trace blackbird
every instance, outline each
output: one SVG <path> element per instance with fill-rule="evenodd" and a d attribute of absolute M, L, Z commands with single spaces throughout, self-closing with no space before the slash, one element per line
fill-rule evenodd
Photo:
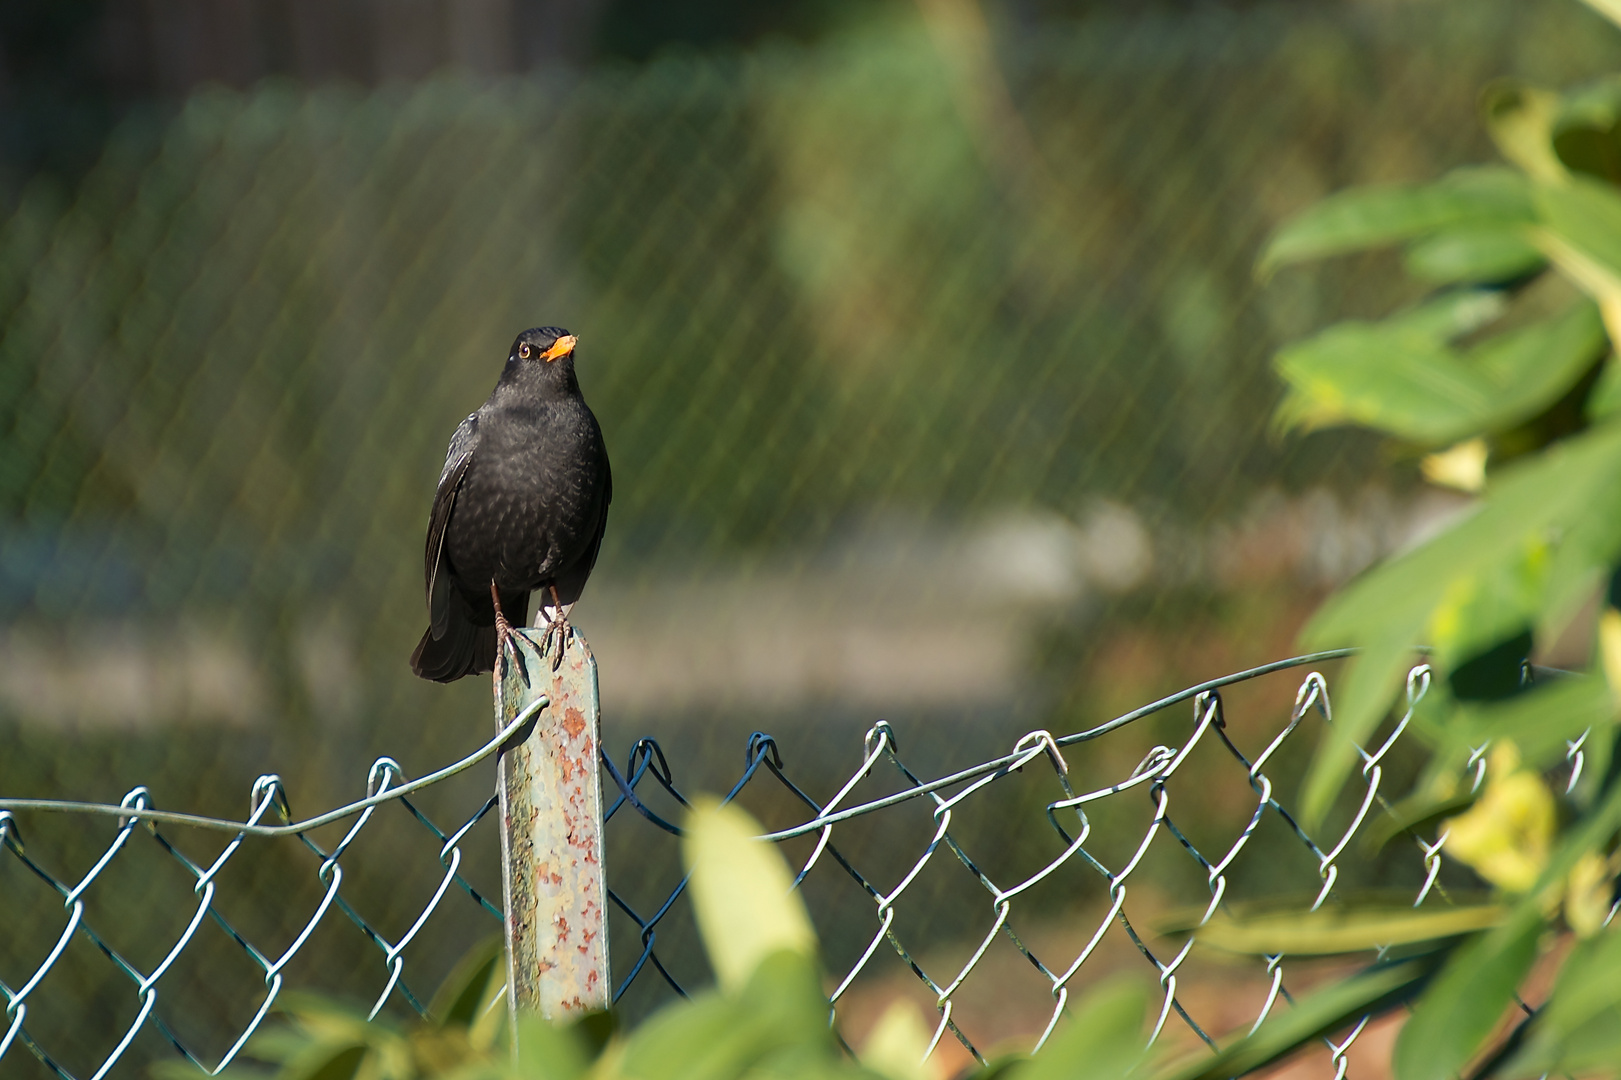
<path fill-rule="evenodd" d="M 514 341 L 501 376 L 487 401 L 461 423 L 452 436 L 430 514 L 424 556 L 429 625 L 410 659 L 416 675 L 442 683 L 493 670 L 510 633 L 509 620 L 527 624 L 530 593 L 543 590 L 542 610 L 550 604 L 543 651 L 555 633 L 558 645 L 552 668 L 560 662 L 569 632 L 568 609 L 578 599 L 597 558 L 612 492 L 609 460 L 598 423 L 582 397 L 574 367 L 575 336 L 556 326 L 526 330 Z"/>

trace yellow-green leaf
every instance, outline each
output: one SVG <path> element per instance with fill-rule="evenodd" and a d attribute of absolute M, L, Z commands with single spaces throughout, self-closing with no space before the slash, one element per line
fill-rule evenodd
<path fill-rule="evenodd" d="M 1537 769 L 1552 767 L 1566 756 L 1567 740 L 1577 739 L 1586 730 L 1600 731 L 1615 722 L 1615 703 L 1605 679 L 1574 675 L 1561 677 L 1504 701 L 1461 707 L 1448 726 L 1450 736 L 1465 746 L 1481 746 L 1488 742 L 1512 740 L 1527 765 Z"/>
<path fill-rule="evenodd" d="M 1602 1072 L 1612 1074 L 1621 1058 L 1621 977 L 1621 931 L 1613 929 L 1589 940 L 1577 943 L 1564 963 L 1550 998 L 1539 1013 L 1523 1051 L 1508 1063 L 1503 1075 L 1509 1079 L 1540 1076 L 1549 1072 L 1587 1074 Z"/>
<path fill-rule="evenodd" d="M 1535 180 L 1548 183 L 1561 182 L 1568 174 L 1553 151 L 1551 139 L 1552 124 L 1559 106 L 1559 97 L 1552 92 L 1513 81 L 1504 80 L 1489 86 L 1482 96 L 1482 109 L 1487 129 L 1501 153 Z"/>
<path fill-rule="evenodd" d="M 1511 920 L 1463 946 L 1425 991 L 1398 1037 L 1393 1065 L 1397 1080 L 1451 1080 L 1494 1028 L 1537 955 L 1537 944 L 1544 924 L 1535 909 L 1520 908 Z"/>
<path fill-rule="evenodd" d="M 1621 0 L 1584 0 L 1588 5 L 1618 25 L 1621 25 Z"/>
<path fill-rule="evenodd" d="M 1255 1033 L 1226 1045 L 1215 1056 L 1202 1047 L 1182 1062 L 1156 1075 L 1156 1080 L 1228 1080 L 1256 1071 L 1331 1033 L 1345 1029 L 1370 1012 L 1378 1012 L 1407 999 L 1435 969 L 1444 953 L 1433 953 L 1403 961 L 1378 965 L 1347 979 L 1339 980 L 1296 1001 L 1292 1008 L 1274 1012 Z"/>
<path fill-rule="evenodd" d="M 1022 1080 L 1119 1080 L 1141 1069 L 1147 1057 L 1145 1020 L 1149 996 L 1141 981 L 1117 976 L 1090 990 L 1071 1007 L 1068 1019 L 1062 1022 L 1043 1049 L 1013 1074 Z"/>
<path fill-rule="evenodd" d="M 1292 392 L 1279 409 L 1280 422 L 1310 429 L 1355 422 L 1420 442 L 1442 445 L 1471 430 L 1490 404 L 1489 389 L 1482 375 L 1436 339 L 1404 329 L 1352 322 L 1334 326 L 1320 334 L 1282 349 L 1275 360 L 1277 369 Z"/>
<path fill-rule="evenodd" d="M 1263 274 L 1284 264 L 1399 242 L 1444 229 L 1468 225 L 1498 227 L 1530 222 L 1532 216 L 1524 178 L 1510 170 L 1490 167 L 1463 168 L 1432 184 L 1357 188 L 1330 196 L 1282 226 L 1271 239 L 1258 267 Z"/>
<path fill-rule="evenodd" d="M 1551 793 L 1537 773 L 1520 768 L 1520 756 L 1512 741 L 1505 739 L 1492 745 L 1485 791 L 1466 812 L 1447 822 L 1446 852 L 1472 868 L 1481 878 L 1511 893 L 1523 893 L 1533 886 L 1547 863 L 1554 836 L 1557 812 Z"/>
<path fill-rule="evenodd" d="M 1565 275 L 1598 302 L 1612 341 L 1621 340 L 1621 198 L 1612 186 L 1579 175 L 1563 183 L 1538 186 L 1535 199 L 1543 228 L 1532 233 L 1533 240 Z"/>
<path fill-rule="evenodd" d="M 482 1013 L 481 1005 L 487 1005 L 494 992 L 505 984 L 504 943 L 502 935 L 496 934 L 478 943 L 460 958 L 439 987 L 429 1005 L 428 1013 L 439 1025 L 472 1026 Z"/>
<path fill-rule="evenodd" d="M 591 1060 L 582 1040 L 572 1026 L 555 1025 L 541 1016 L 525 1014 L 518 1017 L 516 1036 L 516 1063 L 523 1080 L 572 1080 L 583 1075 L 590 1066 Z"/>
<path fill-rule="evenodd" d="M 1410 906 L 1301 910 L 1234 917 L 1219 913 L 1195 934 L 1198 942 L 1224 951 L 1255 955 L 1334 955 L 1455 937 L 1494 926 L 1504 918 L 1507 909 L 1494 904 L 1416 910 Z"/>
<path fill-rule="evenodd" d="M 792 878 L 779 852 L 771 845 L 756 839 L 762 831 L 756 822 L 739 808 L 708 797 L 696 801 L 686 820 L 682 854 L 692 877 L 690 887 L 698 925 L 721 988 L 734 990 L 745 984 L 763 958 L 784 949 L 812 957 L 816 948 L 815 935 L 800 895 L 791 890 Z"/>
<path fill-rule="evenodd" d="M 1538 457 L 1504 468 L 1489 485 L 1479 510 L 1426 544 L 1375 569 L 1331 598 L 1313 619 L 1302 637 L 1310 647 L 1358 645 L 1364 649 L 1343 674 L 1335 704 L 1335 723 L 1315 759 L 1305 787 L 1303 811 L 1307 822 L 1318 823 L 1357 757 L 1352 743 L 1364 741 L 1390 706 L 1416 648 L 1440 631 L 1449 637 L 1435 643 L 1460 658 L 1501 638 L 1502 626 L 1540 624 L 1548 614 L 1572 610 L 1593 582 L 1621 555 L 1621 426 L 1606 425 L 1559 443 Z M 1543 560 L 1533 574 L 1528 559 Z"/>
<path fill-rule="evenodd" d="M 1392 840 L 1406 832 L 1417 832 L 1428 829 L 1443 818 L 1455 815 L 1468 808 L 1477 796 L 1466 785 L 1461 789 L 1442 795 L 1427 790 L 1404 798 L 1393 805 L 1384 815 L 1370 821 L 1363 829 L 1360 844 L 1367 855 L 1377 854 Z"/>
<path fill-rule="evenodd" d="M 1507 430 L 1535 416 L 1567 392 L 1604 352 L 1605 332 L 1595 305 L 1582 301 L 1554 317 L 1496 336 L 1464 353 L 1452 348 L 1434 332 L 1438 327 L 1405 314 L 1380 324 L 1345 322 L 1280 351 L 1275 364 L 1291 390 L 1277 412 L 1280 423 L 1311 428 L 1344 423 L 1364 424 L 1419 443 L 1442 445 L 1475 433 Z"/>
<path fill-rule="evenodd" d="M 1514 227 L 1476 225 L 1442 231 L 1411 245 L 1404 255 L 1405 267 L 1417 278 L 1435 284 L 1498 282 L 1510 280 L 1535 271 L 1545 265 L 1545 255 L 1529 240 L 1524 226 Z"/>
<path fill-rule="evenodd" d="M 934 1071 L 923 1061 L 930 1044 L 932 1033 L 919 1017 L 917 1005 L 905 997 L 897 997 L 886 1009 L 867 1036 L 859 1055 L 860 1063 L 891 1080 L 934 1080 Z"/>

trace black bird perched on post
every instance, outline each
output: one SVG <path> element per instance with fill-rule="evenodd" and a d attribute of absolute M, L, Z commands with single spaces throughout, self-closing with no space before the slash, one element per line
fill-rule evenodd
<path fill-rule="evenodd" d="M 527 624 L 530 593 L 542 591 L 542 607 L 552 606 L 543 644 L 558 635 L 555 669 L 568 639 L 567 609 L 578 599 L 600 551 L 612 489 L 609 461 L 598 423 L 583 399 L 573 366 L 576 337 L 559 327 L 524 330 L 514 342 L 501 377 L 486 403 L 462 422 L 452 436 L 430 515 L 424 562 L 430 625 L 411 656 L 412 669 L 421 677 L 442 682 L 491 671 L 510 631 L 509 620 Z"/>

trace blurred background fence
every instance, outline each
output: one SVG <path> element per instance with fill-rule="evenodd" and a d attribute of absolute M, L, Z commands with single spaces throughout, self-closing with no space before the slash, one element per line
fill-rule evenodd
<path fill-rule="evenodd" d="M 481 745 L 489 712 L 482 679 L 444 688 L 410 678 L 404 659 L 422 626 L 419 544 L 447 435 L 484 397 L 517 330 L 553 322 L 581 334 L 580 377 L 612 449 L 618 493 L 600 565 L 577 615 L 600 660 L 608 749 L 621 761 L 639 736 L 657 736 L 692 789 L 727 787 L 750 731 L 771 731 L 810 789 L 832 790 L 862 732 L 884 717 L 901 741 L 987 758 L 1030 728 L 1075 732 L 1177 687 L 1280 655 L 1320 593 L 1457 509 L 1364 437 L 1330 432 L 1282 443 L 1269 436 L 1274 346 L 1335 316 L 1387 310 L 1404 288 L 1381 257 L 1290 271 L 1263 285 L 1250 272 L 1260 239 L 1284 217 L 1344 183 L 1421 178 L 1490 154 L 1474 118 L 1479 85 L 1496 74 L 1566 81 L 1615 67 L 1621 47 L 1601 21 L 1567 0 L 1420 0 L 1237 5 L 970 4 L 942 1 L 851 10 L 811 36 L 704 51 L 639 51 L 580 65 L 369 65 L 351 82 L 270 66 L 238 88 L 161 77 L 87 128 L 35 92 L 7 16 L 0 239 L 0 794 L 114 801 L 143 783 L 158 805 L 235 817 L 255 775 L 284 774 L 293 806 L 329 806 L 355 797 L 359 767 L 386 752 L 418 776 Z M 236 55 L 142 18 L 200 7 L 107 3 L 104 38 L 167 43 L 193 59 Z M 105 846 L 64 821 L 41 824 L 64 880 L 87 868 Z M 121 917 L 132 924 L 169 917 L 161 892 L 133 882 Z M 382 886 L 356 903 L 385 920 L 415 913 L 409 890 Z M 128 1001 L 84 987 L 74 1007 L 113 1026 Z M 435 821 L 465 821 L 487 796 L 474 791 L 427 809 Z M 266 869 L 266 888 L 320 897 L 313 875 Z M 342 989 L 358 954 L 334 946 L 321 984 Z M 462 6 L 445 0 L 388 23 L 420 30 Z M 423 967 L 443 970 L 468 941 L 436 938 Z M 29 967 L 0 940 L 0 979 Z M 35 152 L 53 131 L 78 155 Z M 428 857 L 415 872 L 431 888 L 443 870 Z M 51 905 L 14 918 L 55 920 Z"/>

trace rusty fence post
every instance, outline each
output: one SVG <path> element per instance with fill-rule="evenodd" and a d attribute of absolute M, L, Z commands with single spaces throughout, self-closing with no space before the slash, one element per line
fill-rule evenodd
<path fill-rule="evenodd" d="M 523 670 L 509 662 L 495 705 L 498 731 L 541 695 L 549 700 L 532 723 L 517 732 L 500 753 L 499 780 L 506 929 L 508 1002 L 514 1019 L 518 1010 L 535 1011 L 555 1020 L 610 1006 L 611 994 L 603 853 L 602 792 L 599 767 L 600 723 L 596 662 L 582 636 L 571 635 L 558 670 L 539 650 L 540 630 L 518 630 L 523 646 Z"/>

